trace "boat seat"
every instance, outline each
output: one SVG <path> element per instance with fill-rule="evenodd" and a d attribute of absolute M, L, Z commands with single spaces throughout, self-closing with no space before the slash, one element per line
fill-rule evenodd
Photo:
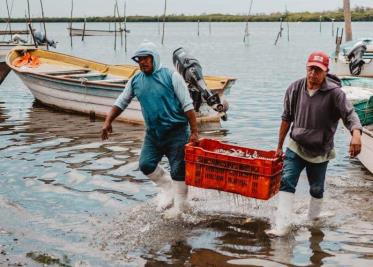
<path fill-rule="evenodd" d="M 80 74 L 87 73 L 91 70 L 87 69 L 71 69 L 67 70 L 61 70 L 46 72 L 41 72 L 40 74 L 56 76 L 63 75 L 67 75 Z"/>
<path fill-rule="evenodd" d="M 92 80 L 89 82 L 100 83 L 123 83 L 125 84 L 129 81 L 126 79 L 107 79 L 103 80 Z"/>
<path fill-rule="evenodd" d="M 87 73 L 83 73 L 64 75 L 66 78 L 84 78 L 101 77 L 106 77 L 107 75 L 108 74 L 96 73 L 98 72 L 94 73 L 89 73 L 89 72 Z"/>

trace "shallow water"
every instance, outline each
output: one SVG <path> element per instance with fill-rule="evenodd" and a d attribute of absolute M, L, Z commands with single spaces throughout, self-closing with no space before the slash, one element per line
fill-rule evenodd
<path fill-rule="evenodd" d="M 324 218 L 315 225 L 306 220 L 308 201 L 308 186 L 304 175 L 300 180 L 296 195 L 293 232 L 289 237 L 282 239 L 269 239 L 263 232 L 269 228 L 275 209 L 276 197 L 268 201 L 261 201 L 214 191 L 191 188 L 189 199 L 194 210 L 179 220 L 168 221 L 155 211 L 154 197 L 158 189 L 139 171 L 137 162 L 143 138 L 143 127 L 114 123 L 114 135 L 106 143 L 100 140 L 101 121 L 91 122 L 88 117 L 54 111 L 39 105 L 15 74 L 11 73 L 0 89 L 0 265 L 40 266 L 44 263 L 61 266 L 373 266 L 373 241 L 372 177 L 357 160 L 347 157 L 348 139 L 346 130 L 341 126 L 336 135 L 337 159 L 330 162 L 325 195 Z M 181 44 L 199 59 L 206 74 L 232 76 L 239 79 L 226 97 L 230 103 L 229 120 L 222 123 L 224 131 L 201 134 L 240 145 L 264 149 L 273 149 L 276 145 L 284 91 L 289 83 L 304 75 L 304 63 L 308 53 L 314 50 L 332 51 L 335 47 L 330 24 L 324 24 L 320 34 L 318 23 L 290 23 L 290 43 L 285 33 L 277 46 L 272 45 L 279 27 L 278 23 L 252 23 L 249 45 L 242 44 L 243 23 L 212 23 L 212 35 L 208 31 L 208 24 L 201 24 L 201 35 L 197 36 L 197 25 L 190 23 L 173 23 L 166 26 L 165 46 L 160 46 L 161 57 L 165 65 L 171 66 L 171 52 Z M 120 46 L 115 53 L 112 37 L 88 37 L 84 43 L 76 36 L 71 50 L 65 24 L 48 24 L 49 36 L 59 41 L 58 51 L 113 64 L 130 63 L 130 56 L 140 41 L 145 38 L 160 43 L 157 24 L 129 23 L 128 54 Z M 354 38 L 369 36 L 373 23 L 354 23 Z M 108 27 L 97 23 L 95 27 Z"/>

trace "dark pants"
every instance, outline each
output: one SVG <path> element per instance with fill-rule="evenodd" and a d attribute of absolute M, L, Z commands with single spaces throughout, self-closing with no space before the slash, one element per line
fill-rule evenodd
<path fill-rule="evenodd" d="M 283 170 L 280 191 L 295 193 L 300 174 L 305 167 L 310 188 L 310 193 L 312 197 L 319 199 L 323 197 L 325 178 L 328 162 L 318 163 L 312 163 L 305 160 L 300 157 L 290 149 L 287 149 L 285 155 L 284 168 Z"/>
<path fill-rule="evenodd" d="M 185 170 L 184 151 L 184 147 L 188 142 L 190 134 L 188 127 L 182 127 L 173 130 L 168 133 L 164 138 L 159 138 L 154 134 L 147 132 L 146 133 L 140 156 L 139 165 L 141 171 L 146 175 L 150 174 L 154 171 L 164 155 L 167 157 L 169 162 L 171 171 L 170 173 L 173 180 L 180 181 L 185 181 Z"/>

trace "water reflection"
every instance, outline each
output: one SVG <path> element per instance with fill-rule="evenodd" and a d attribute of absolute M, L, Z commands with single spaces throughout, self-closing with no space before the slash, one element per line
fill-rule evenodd
<path fill-rule="evenodd" d="M 334 257 L 335 256 L 331 254 L 322 250 L 321 243 L 323 242 L 325 235 L 320 229 L 315 227 L 311 227 L 309 230 L 311 234 L 310 238 L 309 239 L 310 244 L 310 248 L 312 252 L 312 256 L 309 258 L 313 266 L 323 266 L 323 259 L 326 258 L 330 257 Z"/>

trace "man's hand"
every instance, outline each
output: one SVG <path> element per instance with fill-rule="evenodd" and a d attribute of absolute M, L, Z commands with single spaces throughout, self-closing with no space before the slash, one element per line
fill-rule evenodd
<path fill-rule="evenodd" d="M 193 145 L 197 145 L 199 141 L 198 131 L 197 133 L 197 131 L 192 131 L 189 139 L 189 142 L 193 143 Z"/>
<path fill-rule="evenodd" d="M 284 155 L 282 148 L 277 148 L 276 151 L 275 156 L 277 157 L 281 157 L 281 159 Z"/>
<path fill-rule="evenodd" d="M 349 151 L 350 157 L 356 157 L 361 151 L 361 135 L 360 130 L 354 130 L 352 135 L 350 144 Z"/>
<path fill-rule="evenodd" d="M 106 140 L 110 137 L 109 136 L 112 132 L 112 127 L 111 123 L 104 123 L 103 127 L 101 131 L 101 136 L 102 140 Z"/>

